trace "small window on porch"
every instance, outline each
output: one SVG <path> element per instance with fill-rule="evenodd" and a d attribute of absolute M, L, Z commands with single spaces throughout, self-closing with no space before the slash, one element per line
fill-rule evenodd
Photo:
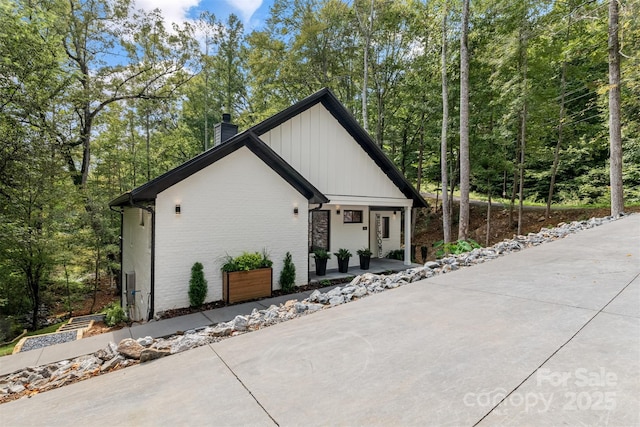
<path fill-rule="evenodd" d="M 343 222 L 346 223 L 362 223 L 363 221 L 363 211 L 361 210 L 344 210 L 343 213 Z"/>
<path fill-rule="evenodd" d="M 390 217 L 382 217 L 382 238 L 389 238 L 390 236 Z"/>

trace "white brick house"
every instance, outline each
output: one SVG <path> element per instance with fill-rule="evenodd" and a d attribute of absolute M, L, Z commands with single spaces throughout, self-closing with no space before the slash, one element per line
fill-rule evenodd
<path fill-rule="evenodd" d="M 203 264 L 209 287 L 206 302 L 222 300 L 222 275 L 220 271 L 224 256 L 266 250 L 273 261 L 274 289 L 277 285 L 285 252 L 291 252 L 296 269 L 296 285 L 307 284 L 309 270 L 315 267 L 309 253 L 311 246 L 323 246 L 331 252 L 343 247 L 353 252 L 364 247 L 370 248 L 376 257 L 401 247 L 401 216 L 405 225 L 405 263 L 409 263 L 411 208 L 427 206 L 424 200 L 328 89 L 324 89 L 240 134 L 228 123 L 222 123 L 216 130 L 217 145 L 180 166 L 113 200 L 110 205 L 122 211 L 121 241 L 123 305 L 133 320 L 149 320 L 156 312 L 189 306 L 188 287 L 191 267 L 196 260 Z M 333 256 L 327 268 L 336 268 L 336 260 Z M 358 264 L 358 257 L 353 256 L 351 265 Z M 320 227 L 311 227 L 316 223 L 325 224 Z"/>

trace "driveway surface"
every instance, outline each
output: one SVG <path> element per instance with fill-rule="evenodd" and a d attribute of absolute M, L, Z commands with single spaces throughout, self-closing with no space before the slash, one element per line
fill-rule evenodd
<path fill-rule="evenodd" d="M 633 215 L 609 224 L 470 268 L 459 270 L 197 349 L 102 376 L 0 406 L 1 425 L 216 425 L 300 426 L 353 425 L 483 425 L 595 425 L 632 426 L 640 424 L 640 215 Z"/>

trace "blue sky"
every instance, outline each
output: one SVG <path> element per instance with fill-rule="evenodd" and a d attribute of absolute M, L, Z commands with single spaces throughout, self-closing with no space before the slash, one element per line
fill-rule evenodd
<path fill-rule="evenodd" d="M 247 32 L 261 27 L 266 19 L 274 0 L 135 0 L 137 10 L 138 9 L 152 10 L 156 8 L 161 9 L 166 21 L 171 22 L 183 22 L 197 17 L 201 11 L 211 11 L 219 20 L 226 21 L 227 17 L 232 13 L 236 14 L 242 21 Z"/>

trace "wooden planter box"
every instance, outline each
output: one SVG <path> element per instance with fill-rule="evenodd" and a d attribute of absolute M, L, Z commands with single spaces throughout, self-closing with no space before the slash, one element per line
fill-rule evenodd
<path fill-rule="evenodd" d="M 264 268 L 249 271 L 227 272 L 223 272 L 223 298 L 226 303 L 232 303 L 265 297 L 270 297 L 272 294 L 272 268 Z"/>

